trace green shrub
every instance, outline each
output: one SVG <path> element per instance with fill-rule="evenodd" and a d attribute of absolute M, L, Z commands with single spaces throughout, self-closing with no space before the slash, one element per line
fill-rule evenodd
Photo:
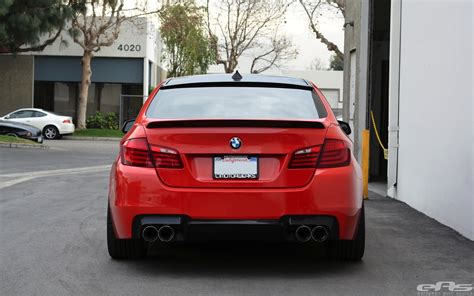
<path fill-rule="evenodd" d="M 118 117 L 117 113 L 113 112 L 106 114 L 97 111 L 95 115 L 91 116 L 89 116 L 86 120 L 86 127 L 89 129 L 118 129 Z"/>
<path fill-rule="evenodd" d="M 89 128 L 97 128 L 102 129 L 105 125 L 106 123 L 104 114 L 103 114 L 100 112 L 96 112 L 96 114 L 92 116 L 89 116 L 86 120 L 86 127 Z"/>

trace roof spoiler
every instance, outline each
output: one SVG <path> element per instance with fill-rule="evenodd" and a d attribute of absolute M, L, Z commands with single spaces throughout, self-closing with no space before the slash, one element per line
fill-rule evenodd
<path fill-rule="evenodd" d="M 238 80 L 234 81 L 227 81 L 205 82 L 195 82 L 179 84 L 164 84 L 160 86 L 160 90 L 172 89 L 181 88 L 188 88 L 211 87 L 253 87 L 276 88 L 294 89 L 307 90 L 313 90 L 313 86 L 311 84 L 303 85 L 285 83 L 271 82 L 247 81 L 243 81 Z"/>
<path fill-rule="evenodd" d="M 198 119 L 194 120 L 181 120 L 159 121 L 154 121 L 147 124 L 146 128 L 191 128 L 214 127 L 244 127 L 267 128 L 303 128 L 324 129 L 325 127 L 323 123 L 315 121 L 284 120 L 263 120 L 241 119 L 208 119 L 202 120 Z"/>

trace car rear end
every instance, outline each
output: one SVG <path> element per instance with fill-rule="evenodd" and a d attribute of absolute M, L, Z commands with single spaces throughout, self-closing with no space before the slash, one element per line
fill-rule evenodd
<path fill-rule="evenodd" d="M 188 82 L 178 79 L 169 81 L 161 86 L 146 103 L 132 128 L 121 142 L 121 151 L 111 171 L 109 202 L 113 233 L 116 239 L 150 243 L 156 241 L 162 242 L 219 239 L 260 239 L 297 242 L 313 242 L 353 240 L 357 232 L 362 211 L 361 182 L 360 168 L 352 155 L 352 143 L 339 127 L 327 102 L 317 88 L 303 80 L 265 80 L 233 81 L 226 75 L 227 80 Z"/>
<path fill-rule="evenodd" d="M 75 125 L 74 125 L 72 117 L 64 116 L 57 116 L 56 123 L 56 127 L 57 125 L 60 134 L 63 135 L 73 134 L 75 131 Z"/>

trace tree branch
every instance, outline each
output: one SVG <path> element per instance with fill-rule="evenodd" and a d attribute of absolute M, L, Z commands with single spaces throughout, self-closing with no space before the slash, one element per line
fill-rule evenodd
<path fill-rule="evenodd" d="M 251 65 L 250 72 L 256 74 L 261 73 L 273 67 L 280 68 L 281 64 L 287 61 L 296 57 L 298 53 L 296 49 L 294 49 L 293 44 L 289 40 L 284 37 L 279 37 L 276 32 L 274 37 L 271 41 L 271 48 L 265 52 L 261 54 L 254 57 Z M 257 69 L 257 67 L 260 63 L 260 65 Z"/>
<path fill-rule="evenodd" d="M 314 15 L 321 2 L 320 0 L 313 8 L 311 12 L 309 11 L 308 7 L 303 0 L 299 0 L 300 3 L 308 18 L 310 27 L 315 34 L 317 39 L 319 39 L 322 43 L 326 45 L 327 49 L 334 52 L 338 58 L 343 59 L 344 55 L 336 44 L 327 39 L 324 35 L 319 29 L 317 25 L 314 20 Z M 330 4 L 334 3 L 335 7 L 340 10 L 344 17 L 345 14 L 344 5 L 343 0 L 325 0 Z"/>
<path fill-rule="evenodd" d="M 34 46 L 26 47 L 27 48 L 21 47 L 17 47 L 14 51 L 18 53 L 23 52 L 35 52 L 44 50 L 46 47 L 54 43 L 56 40 L 60 35 L 62 31 L 64 24 L 57 30 L 57 31 L 54 35 L 54 36 L 50 38 L 43 42 L 43 44 Z M 0 50 L 1 53 L 5 53 L 3 52 Z"/>
<path fill-rule="evenodd" d="M 216 54 L 216 64 L 223 64 L 224 68 L 227 73 L 233 72 L 237 66 L 239 58 L 246 52 L 259 46 L 262 39 L 265 39 L 274 34 L 274 28 L 282 19 L 292 1 L 280 0 L 256 0 L 252 1 L 244 0 L 230 0 L 220 1 L 216 4 L 217 14 L 213 21 L 218 31 L 214 33 L 211 27 L 211 8 L 209 5 L 210 1 L 207 0 L 206 4 L 207 12 L 207 29 L 210 37 L 213 42 L 213 49 Z M 225 55 L 225 60 L 221 57 Z M 221 17 L 225 14 L 225 18 Z"/>

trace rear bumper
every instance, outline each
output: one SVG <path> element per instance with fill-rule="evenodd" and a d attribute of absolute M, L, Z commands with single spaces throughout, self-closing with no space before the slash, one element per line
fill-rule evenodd
<path fill-rule="evenodd" d="M 59 132 L 61 135 L 65 135 L 74 133 L 75 129 L 75 125 L 71 123 L 63 123 L 58 126 Z"/>
<path fill-rule="evenodd" d="M 298 188 L 280 188 L 254 189 L 178 188 L 166 186 L 159 180 L 154 169 L 126 166 L 118 162 L 113 165 L 110 180 L 109 200 L 116 236 L 121 239 L 136 237 L 142 224 L 142 217 L 155 217 L 168 216 L 181 217 L 180 225 L 183 229 L 182 234 L 186 233 L 185 229 L 205 228 L 214 233 L 219 228 L 230 229 L 222 232 L 232 232 L 232 226 L 242 226 L 242 221 L 268 221 L 269 230 L 278 224 L 280 233 L 284 235 L 288 219 L 292 217 L 330 217 L 337 222 L 337 228 L 333 238 L 344 239 L 353 239 L 362 205 L 362 189 L 360 169 L 357 163 L 353 161 L 351 165 L 346 167 L 317 170 L 312 180 L 306 186 Z M 238 221 L 237 225 L 223 227 L 219 221 Z M 254 226 L 256 230 L 264 224 L 254 224 L 244 227 Z"/>
<path fill-rule="evenodd" d="M 173 227 L 175 234 L 174 241 L 226 240 L 249 240 L 282 241 L 296 241 L 294 234 L 297 227 L 301 225 L 306 225 L 310 227 L 321 226 L 325 227 L 329 233 L 328 240 L 335 240 L 339 239 L 339 230 L 337 218 L 329 216 L 285 216 L 278 220 L 198 220 L 185 216 L 140 215 L 134 218 L 132 226 L 132 238 L 137 239 L 141 239 L 143 229 L 148 226 L 154 226 L 157 228 L 166 225 Z"/>

